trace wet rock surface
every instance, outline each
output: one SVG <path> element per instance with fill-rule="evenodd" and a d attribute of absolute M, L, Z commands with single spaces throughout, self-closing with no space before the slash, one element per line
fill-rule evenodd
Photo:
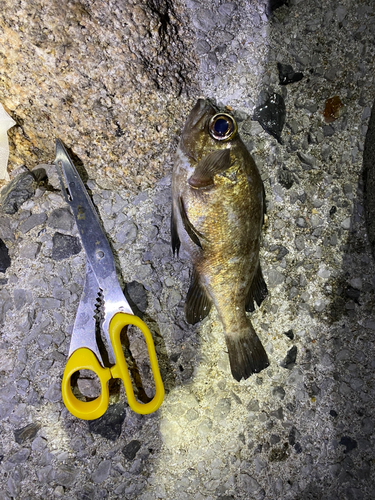
<path fill-rule="evenodd" d="M 18 124 L 10 132 L 10 172 L 24 165 L 30 170 L 42 165 L 48 179 L 33 174 L 33 188 L 13 213 L 0 213 L 0 237 L 8 249 L 10 264 L 0 278 L 0 500 L 37 498 L 175 500 L 232 499 L 371 499 L 375 498 L 373 462 L 375 412 L 374 399 L 375 268 L 366 229 L 362 162 L 373 102 L 375 12 L 371 1 L 220 2 L 146 2 L 73 3 L 64 9 L 54 1 L 45 6 L 37 2 L 23 7 L 9 2 L 0 15 L 3 56 L 2 74 L 4 103 Z M 169 226 L 173 154 L 184 120 L 199 93 L 233 109 L 243 139 L 257 162 L 265 184 L 268 217 L 263 234 L 261 262 L 270 295 L 252 315 L 252 322 L 268 352 L 270 367 L 240 384 L 232 379 L 220 322 L 214 310 L 203 322 L 191 327 L 185 323 L 183 306 L 191 275 L 186 259 L 172 257 Z M 85 254 L 78 250 L 79 238 L 52 167 L 56 134 L 71 146 L 75 161 L 91 193 L 114 252 L 122 286 L 152 332 L 166 391 L 165 402 L 154 415 L 137 415 L 128 406 L 121 382 L 110 386 L 110 408 L 98 421 L 86 422 L 69 415 L 61 400 L 61 380 L 69 349 L 70 336 L 84 281 Z M 139 401 L 147 401 L 154 392 L 145 343 L 139 331 L 129 329 L 121 340 Z M 252 119 L 260 97 L 274 94 L 283 96 L 286 115 L 279 142 Z M 288 65 L 305 77 L 287 85 L 280 85 L 278 63 Z M 324 117 L 327 100 L 338 95 L 344 113 L 331 106 L 329 124 Z M 83 391 L 96 389 L 92 375 L 80 373 L 79 386 Z M 56 259 L 56 233 L 60 239 L 61 258 Z"/>

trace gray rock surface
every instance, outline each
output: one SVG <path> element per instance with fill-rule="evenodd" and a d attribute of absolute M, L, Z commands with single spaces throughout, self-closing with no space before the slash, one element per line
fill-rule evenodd
<path fill-rule="evenodd" d="M 0 237 L 8 248 L 11 265 L 0 276 L 0 500 L 68 499 L 211 500 L 244 499 L 323 500 L 375 498 L 373 457 L 375 415 L 374 308 L 375 268 L 365 222 L 362 161 L 372 144 L 369 123 L 375 95 L 375 12 L 373 2 L 363 0 L 271 2 L 272 10 L 266 0 L 226 2 L 202 1 L 72 2 L 63 7 L 54 0 L 48 2 L 7 3 L 0 13 L 2 100 L 18 125 L 10 131 L 10 172 L 24 164 L 30 170 L 42 164 L 48 179 L 38 175 L 37 183 L 13 213 L 0 214 Z M 268 217 L 263 234 L 261 260 L 270 295 L 252 315 L 253 324 L 267 350 L 271 366 L 240 384 L 232 379 L 220 322 L 214 310 L 201 324 L 187 326 L 182 311 L 191 273 L 184 255 L 173 259 L 169 241 L 170 193 L 173 155 L 187 112 L 201 94 L 233 109 L 242 137 L 257 162 L 265 185 Z M 69 349 L 69 341 L 84 281 L 85 256 L 52 167 L 55 135 L 69 143 L 76 164 L 89 189 L 113 249 L 121 282 L 153 334 L 166 393 L 164 403 L 154 415 L 137 415 L 129 408 L 121 382 L 111 384 L 109 409 L 102 418 L 88 423 L 68 413 L 61 399 L 61 381 Z M 122 344 L 139 400 L 145 402 L 154 394 L 145 343 L 138 331 L 130 329 Z M 264 95 L 281 94 L 286 106 L 286 124 L 281 133 L 281 144 L 251 118 Z M 323 117 L 326 100 L 338 95 L 346 111 L 328 124 Z M 280 85 L 277 62 L 290 66 L 305 77 L 287 85 Z M 96 383 L 91 373 L 81 373 L 79 387 L 93 391 Z"/>

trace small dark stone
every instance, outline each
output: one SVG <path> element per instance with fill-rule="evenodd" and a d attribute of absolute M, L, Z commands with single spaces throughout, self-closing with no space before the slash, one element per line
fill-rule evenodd
<path fill-rule="evenodd" d="M 337 208 L 336 206 L 332 206 L 329 213 L 331 217 L 337 212 Z"/>
<path fill-rule="evenodd" d="M 335 131 L 333 127 L 330 125 L 325 125 L 321 128 L 323 128 L 323 134 L 326 138 L 327 137 L 334 135 Z"/>
<path fill-rule="evenodd" d="M 295 442 L 294 448 L 297 454 L 300 454 L 302 451 L 302 447 L 300 443 L 298 441 L 296 444 Z"/>
<path fill-rule="evenodd" d="M 124 447 L 122 451 L 124 455 L 127 460 L 133 460 L 141 447 L 141 442 L 137 440 L 132 440 Z"/>
<path fill-rule="evenodd" d="M 4 242 L 0 238 L 0 272 L 5 273 L 6 269 L 11 266 L 11 258 L 10 260 L 8 249 Z"/>
<path fill-rule="evenodd" d="M 277 253 L 276 260 L 278 261 L 282 260 L 284 256 L 288 254 L 289 252 L 285 247 L 281 245 L 278 250 L 278 255 Z"/>
<path fill-rule="evenodd" d="M 269 0 L 268 6 L 267 8 L 269 13 L 271 13 L 273 12 L 284 5 L 289 6 L 289 0 Z"/>
<path fill-rule="evenodd" d="M 285 332 L 283 332 L 285 336 L 286 335 L 289 339 L 293 340 L 294 338 L 294 334 L 292 329 L 289 330 Z"/>
<path fill-rule="evenodd" d="M 79 238 L 57 232 L 53 236 L 52 240 L 53 244 L 52 251 L 52 259 L 57 261 L 65 259 L 73 255 L 80 253 L 81 249 Z"/>
<path fill-rule="evenodd" d="M 345 293 L 347 297 L 351 299 L 358 304 L 359 303 L 358 300 L 360 296 L 360 290 L 355 289 L 351 286 L 347 286 L 345 290 Z"/>
<path fill-rule="evenodd" d="M 279 420 L 283 420 L 284 416 L 283 412 L 283 408 L 281 407 L 277 409 L 277 410 L 270 412 L 270 416 L 272 416 L 278 419 Z"/>
<path fill-rule="evenodd" d="M 348 436 L 343 436 L 340 441 L 339 444 L 345 446 L 346 448 L 343 453 L 347 453 L 351 451 L 356 448 L 357 448 L 357 441 L 353 439 Z"/>
<path fill-rule="evenodd" d="M 330 410 L 330 412 L 329 412 L 332 417 L 336 418 L 338 415 L 338 413 L 334 410 Z"/>
<path fill-rule="evenodd" d="M 291 369 L 293 368 L 296 361 L 297 353 L 297 348 L 298 347 L 294 346 L 290 349 L 289 349 L 285 358 L 280 364 L 280 366 L 287 369 Z"/>
<path fill-rule="evenodd" d="M 15 441 L 19 444 L 22 444 L 28 440 L 29 440 L 35 437 L 37 433 L 41 426 L 39 423 L 30 423 L 24 427 L 19 429 L 14 430 Z"/>
<path fill-rule="evenodd" d="M 289 189 L 291 188 L 294 183 L 294 179 L 293 175 L 288 169 L 284 168 L 283 168 L 279 170 L 278 175 L 278 181 L 284 188 Z"/>
<path fill-rule="evenodd" d="M 295 445 L 296 441 L 296 439 L 298 436 L 299 435 L 299 431 L 294 427 L 292 427 L 289 433 L 288 439 L 289 443 L 291 446 Z"/>
<path fill-rule="evenodd" d="M 134 313 L 138 316 L 142 318 L 148 306 L 148 301 L 147 294 L 146 290 L 142 284 L 136 281 L 131 282 L 126 284 L 124 292 L 125 296 L 129 303 Z"/>
<path fill-rule="evenodd" d="M 21 205 L 35 193 L 36 183 L 34 176 L 31 172 L 23 172 L 15 177 L 9 184 L 2 189 L 0 197 L 0 203 L 3 213 L 12 214 L 16 213 Z"/>
<path fill-rule="evenodd" d="M 109 440 L 114 441 L 120 437 L 122 428 L 122 425 L 126 415 L 126 407 L 128 406 L 123 403 L 117 403 L 109 406 L 105 414 L 101 417 L 99 419 L 93 420 L 88 423 L 89 429 L 92 433 L 98 434 L 105 438 Z"/>
<path fill-rule="evenodd" d="M 254 116 L 254 120 L 258 121 L 265 131 L 277 139 L 280 144 L 281 142 L 281 135 L 284 124 L 285 123 L 286 111 L 285 103 L 283 98 L 280 94 L 273 93 L 266 101 L 255 109 Z"/>
<path fill-rule="evenodd" d="M 289 445 L 288 443 L 284 443 L 282 447 L 272 449 L 269 455 L 269 461 L 272 462 L 277 462 L 284 461 L 288 458 L 289 454 Z"/>
<path fill-rule="evenodd" d="M 294 83 L 299 81 L 304 77 L 303 73 L 294 71 L 291 65 L 279 63 L 278 61 L 277 66 L 279 73 L 279 81 L 280 85 L 286 85 L 292 83 Z"/>

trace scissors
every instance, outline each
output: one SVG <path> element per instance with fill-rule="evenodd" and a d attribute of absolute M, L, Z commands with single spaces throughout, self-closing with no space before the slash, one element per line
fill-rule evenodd
<path fill-rule="evenodd" d="M 164 388 L 159 369 L 153 339 L 147 326 L 139 317 L 135 316 L 123 293 L 117 278 L 114 260 L 110 245 L 102 228 L 98 215 L 79 175 L 61 140 L 57 139 L 55 164 L 58 173 L 63 194 L 73 213 L 86 254 L 86 274 L 83 292 L 78 308 L 71 339 L 69 354 L 62 381 L 62 395 L 64 403 L 69 411 L 78 418 L 88 420 L 96 419 L 102 416 L 108 408 L 109 400 L 109 381 L 113 378 L 121 378 L 124 384 L 129 406 L 138 414 L 148 414 L 157 410 L 164 399 Z M 143 404 L 135 399 L 133 388 L 120 340 L 121 330 L 128 325 L 134 325 L 141 330 L 145 338 L 155 385 L 155 395 L 150 402 Z M 80 401 L 74 396 L 71 386 L 71 377 L 78 371 L 84 369 L 91 370 L 100 379 L 101 393 L 96 399 L 86 402 Z M 104 336 L 110 367 L 105 367 L 96 339 L 96 326 L 97 300 L 100 295 L 104 306 L 103 321 L 101 325 Z"/>

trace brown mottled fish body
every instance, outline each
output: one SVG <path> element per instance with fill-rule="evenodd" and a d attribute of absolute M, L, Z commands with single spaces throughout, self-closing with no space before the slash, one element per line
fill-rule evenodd
<path fill-rule="evenodd" d="M 192 282 L 186 299 L 185 312 L 187 321 L 193 324 L 201 320 L 209 313 L 212 303 L 216 308 L 224 330 L 232 373 L 235 379 L 248 378 L 252 373 L 261 371 L 269 365 L 267 355 L 245 312 L 254 310 L 254 300 L 259 305 L 267 294 L 267 288 L 262 276 L 259 261 L 259 252 L 261 232 L 265 210 L 264 187 L 255 163 L 238 135 L 235 121 L 230 115 L 218 112 L 209 101 L 200 99 L 189 115 L 183 131 L 174 166 L 172 182 L 172 197 L 173 201 L 171 225 L 173 250 L 178 252 L 181 243 L 193 263 Z"/>

